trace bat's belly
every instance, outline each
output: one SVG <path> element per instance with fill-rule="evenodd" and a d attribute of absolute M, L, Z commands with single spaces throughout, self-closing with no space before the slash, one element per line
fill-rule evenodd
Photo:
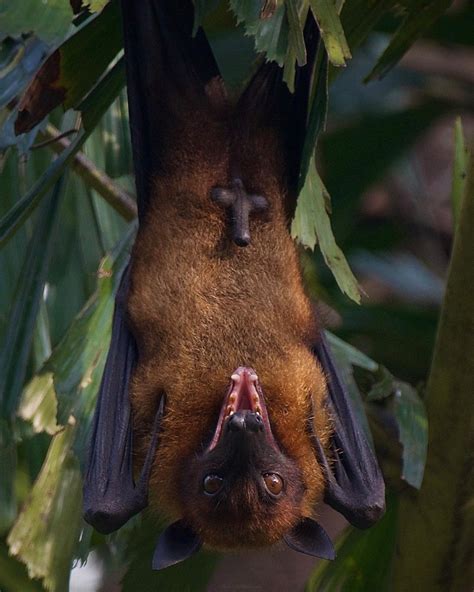
<path fill-rule="evenodd" d="M 252 230 L 252 244 L 246 248 L 237 247 L 225 235 L 225 228 L 220 218 L 211 215 L 208 220 L 187 220 L 185 224 L 160 224 L 160 230 L 148 225 L 139 237 L 133 259 L 131 295 L 129 301 L 129 312 L 140 353 L 139 363 L 152 367 L 166 367 L 180 373 L 187 372 L 202 373 L 209 369 L 227 378 L 236 367 L 243 365 L 259 368 L 271 357 L 284 357 L 295 344 L 303 342 L 311 324 L 310 308 L 302 286 L 293 245 L 283 224 L 255 224 Z M 191 226 L 193 235 L 188 234 Z"/>

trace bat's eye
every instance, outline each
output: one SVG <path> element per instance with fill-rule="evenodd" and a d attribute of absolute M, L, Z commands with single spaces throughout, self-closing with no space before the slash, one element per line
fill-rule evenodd
<path fill-rule="evenodd" d="M 221 488 L 223 483 L 223 479 L 217 475 L 211 474 L 205 477 L 203 482 L 203 486 L 204 490 L 207 494 L 212 495 L 216 494 Z"/>
<path fill-rule="evenodd" d="M 281 477 L 277 474 L 273 473 L 267 473 L 263 475 L 264 482 L 267 489 L 272 495 L 278 496 L 281 492 L 283 488 L 283 481 Z"/>

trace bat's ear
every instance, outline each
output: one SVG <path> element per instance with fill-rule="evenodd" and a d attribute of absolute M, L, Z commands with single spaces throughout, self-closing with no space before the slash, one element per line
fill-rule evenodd
<path fill-rule="evenodd" d="M 324 559 L 333 560 L 336 556 L 334 548 L 331 540 L 323 528 L 316 522 L 310 518 L 304 518 L 288 533 L 283 538 L 287 545 L 294 550 L 302 553 Z"/>
<path fill-rule="evenodd" d="M 334 428 L 330 444 L 331 467 L 316 433 L 312 434 L 316 455 L 325 475 L 326 485 L 324 501 L 344 516 L 350 523 L 359 528 L 367 528 L 381 518 L 385 511 L 385 488 L 383 478 L 375 454 L 353 412 L 346 387 L 335 365 L 329 345 L 322 331 L 314 350 L 325 372 L 328 386 L 328 397 L 327 402 Z"/>
<path fill-rule="evenodd" d="M 201 548 L 202 543 L 198 535 L 180 519 L 166 528 L 159 538 L 154 553 L 152 567 L 155 570 L 160 570 L 180 562 L 194 555 Z"/>

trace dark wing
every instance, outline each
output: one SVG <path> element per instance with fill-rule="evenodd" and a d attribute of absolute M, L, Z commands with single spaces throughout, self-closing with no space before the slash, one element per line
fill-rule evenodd
<path fill-rule="evenodd" d="M 296 204 L 298 182 L 301 165 L 302 152 L 307 130 L 309 101 L 316 55 L 320 42 L 320 35 L 315 21 L 310 11 L 305 25 L 304 34 L 307 56 L 307 64 L 301 67 L 296 66 L 295 77 L 295 93 L 290 92 L 286 83 L 283 79 L 283 69 L 274 62 L 266 62 L 262 64 L 253 77 L 239 99 L 238 107 L 243 114 L 250 133 L 260 126 L 267 126 L 274 127 L 283 141 L 285 153 L 285 161 L 287 169 L 288 197 L 285 206 L 289 220 L 292 218 Z"/>
<path fill-rule="evenodd" d="M 205 93 L 205 84 L 218 73 L 213 56 L 202 32 L 191 38 L 193 11 L 192 2 L 185 0 L 122 0 L 122 10 L 130 115 L 130 123 L 135 170 L 139 216 L 142 221 L 146 208 L 152 175 L 159 170 L 160 156 L 166 148 L 161 128 L 165 123 L 169 126 L 170 116 L 192 99 Z M 84 515 L 86 520 L 102 533 L 109 533 L 119 528 L 131 517 L 146 507 L 148 500 L 148 488 L 149 476 L 156 448 L 164 402 L 163 397 L 156 418 L 151 442 L 142 471 L 136 484 L 133 478 L 133 436 L 129 389 L 131 376 L 137 355 L 135 340 L 126 322 L 126 302 L 130 275 L 126 270 L 117 294 L 111 341 L 95 413 L 84 487 Z"/>
<path fill-rule="evenodd" d="M 329 345 L 322 331 L 319 340 L 314 347 L 314 351 L 325 371 L 328 385 L 328 396 L 327 403 L 332 417 L 334 430 L 331 441 L 331 462 L 327 459 L 317 435 L 313 434 L 316 453 L 325 475 L 326 485 L 324 501 L 344 516 L 350 523 L 359 528 L 367 528 L 379 519 L 385 511 L 385 488 L 383 478 L 375 455 L 354 415 L 346 388 L 335 365 Z"/>
<path fill-rule="evenodd" d="M 162 129 L 176 118 L 176 111 L 189 109 L 190 101 L 200 94 L 204 94 L 205 85 L 213 78 L 220 74 L 204 32 L 200 29 L 192 38 L 194 8 L 191 0 L 121 0 L 131 133 L 137 191 L 139 218 L 143 218 L 148 199 L 151 177 L 159 170 L 160 156 L 167 147 Z"/>
<path fill-rule="evenodd" d="M 128 289 L 128 268 L 122 278 L 116 298 L 111 341 L 100 388 L 94 417 L 87 468 L 84 485 L 84 519 L 103 534 L 107 534 L 119 528 L 130 518 L 146 507 L 148 500 L 148 481 L 157 442 L 164 401 L 163 397 L 156 417 L 152 439 L 140 477 L 135 485 L 133 477 L 132 441 L 132 422 L 129 398 L 129 384 L 136 357 L 135 343 L 126 322 L 126 297 Z"/>

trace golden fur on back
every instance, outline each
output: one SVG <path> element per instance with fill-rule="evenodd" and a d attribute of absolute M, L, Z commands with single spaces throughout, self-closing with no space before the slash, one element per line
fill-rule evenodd
<path fill-rule="evenodd" d="M 273 129 L 259 129 L 252 133 L 236 122 L 231 108 L 214 109 L 204 104 L 191 112 L 167 134 L 167 149 L 160 176 L 154 181 L 150 203 L 145 219 L 141 225 L 133 252 L 131 284 L 128 306 L 130 321 L 139 349 L 139 361 L 133 376 L 132 401 L 136 434 L 144 451 L 160 396 L 166 393 L 166 408 L 161 438 L 151 478 L 150 495 L 152 503 L 170 518 L 177 519 L 187 513 L 180 500 L 180 461 L 200 452 L 214 428 L 233 370 L 242 365 L 256 369 L 265 397 L 273 432 L 283 450 L 299 464 L 306 489 L 300 511 L 302 515 L 311 515 L 323 489 L 323 479 L 305 427 L 311 412 L 310 395 L 314 398 L 316 410 L 315 427 L 324 444 L 329 436 L 328 419 L 322 405 L 326 388 L 324 376 L 309 347 L 316 331 L 310 303 L 304 292 L 294 244 L 288 234 L 284 206 L 286 192 L 284 166 L 278 139 Z M 228 187 L 235 165 L 248 193 L 264 195 L 270 205 L 268 213 L 255 215 L 250 221 L 251 245 L 244 248 L 236 246 L 231 239 L 223 209 L 211 201 L 210 192 L 213 187 Z"/>

